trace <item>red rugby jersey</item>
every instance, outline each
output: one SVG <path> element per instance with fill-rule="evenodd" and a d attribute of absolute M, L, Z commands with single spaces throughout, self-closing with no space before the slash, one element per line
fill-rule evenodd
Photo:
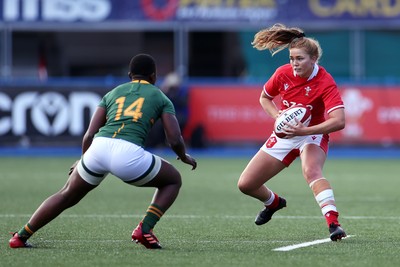
<path fill-rule="evenodd" d="M 311 110 L 312 119 L 309 126 L 321 123 L 325 120 L 325 112 L 329 113 L 334 110 L 340 108 L 344 108 L 344 104 L 341 97 L 335 81 L 331 75 L 322 67 L 317 65 L 312 75 L 308 78 L 304 78 L 294 75 L 292 68 L 290 64 L 285 64 L 277 69 L 268 81 L 264 85 L 263 91 L 271 100 L 280 94 L 281 100 L 280 109 L 284 109 L 297 104 L 301 104 L 310 108 Z"/>

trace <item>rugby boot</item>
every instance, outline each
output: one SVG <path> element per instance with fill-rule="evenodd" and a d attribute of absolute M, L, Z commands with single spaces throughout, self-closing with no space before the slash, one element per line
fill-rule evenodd
<path fill-rule="evenodd" d="M 33 246 L 27 241 L 23 241 L 20 237 L 18 233 L 19 232 L 14 232 L 16 233 L 10 233 L 13 235 L 11 239 L 9 240 L 9 244 L 10 248 L 30 248 Z"/>
<path fill-rule="evenodd" d="M 338 224 L 331 223 L 329 226 L 330 238 L 333 241 L 339 241 L 343 238 L 346 237 L 346 234 L 342 227 Z"/>
<path fill-rule="evenodd" d="M 277 211 L 285 207 L 286 207 L 286 201 L 284 198 L 280 197 L 279 198 L 279 202 L 277 207 L 275 208 L 270 208 L 266 207 L 261 211 L 259 213 L 256 217 L 255 220 L 255 224 L 258 225 L 262 225 L 266 223 L 271 220 L 272 215 Z"/>
<path fill-rule="evenodd" d="M 133 230 L 132 235 L 132 241 L 134 241 L 143 245 L 147 248 L 150 249 L 160 249 L 162 248 L 157 238 L 153 233 L 151 229 L 149 233 L 143 233 L 142 230 L 142 222 L 140 222 L 138 226 Z"/>

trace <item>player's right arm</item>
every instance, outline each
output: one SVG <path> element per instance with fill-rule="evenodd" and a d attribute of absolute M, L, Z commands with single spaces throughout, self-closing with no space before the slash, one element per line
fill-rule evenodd
<path fill-rule="evenodd" d="M 85 153 L 91 144 L 93 140 L 94 136 L 99 130 L 106 122 L 106 109 L 102 107 L 97 107 L 97 108 L 91 120 L 88 128 L 83 138 L 82 145 L 82 155 Z M 80 160 L 76 160 L 72 165 L 69 170 L 68 175 L 71 175 L 73 171 L 76 167 L 79 161 Z"/>
<path fill-rule="evenodd" d="M 176 154 L 181 161 L 192 166 L 192 171 L 198 166 L 196 162 L 190 155 L 186 153 L 186 149 L 179 125 L 179 124 L 175 115 L 171 113 L 163 113 L 161 117 L 166 137 L 166 139 L 169 144 L 171 148 Z"/>
<path fill-rule="evenodd" d="M 276 119 L 279 115 L 279 111 L 272 99 L 265 94 L 264 89 L 261 93 L 259 101 L 264 111 L 268 114 L 273 118 Z"/>
<path fill-rule="evenodd" d="M 104 107 L 98 106 L 92 117 L 88 128 L 83 138 L 82 145 L 82 154 L 84 154 L 92 143 L 94 136 L 99 130 L 101 127 L 105 125 L 106 121 L 106 110 Z"/>

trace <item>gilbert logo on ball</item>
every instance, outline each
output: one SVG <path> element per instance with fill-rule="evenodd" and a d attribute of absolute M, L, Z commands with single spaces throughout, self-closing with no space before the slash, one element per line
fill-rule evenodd
<path fill-rule="evenodd" d="M 286 133 L 285 135 L 284 131 L 287 127 L 287 124 L 293 125 L 297 125 L 297 121 L 300 122 L 306 126 L 308 126 L 310 122 L 311 118 L 311 113 L 310 109 L 304 106 L 293 106 L 283 111 L 276 120 L 274 126 L 274 131 L 276 135 L 280 138 L 286 138 Z"/>

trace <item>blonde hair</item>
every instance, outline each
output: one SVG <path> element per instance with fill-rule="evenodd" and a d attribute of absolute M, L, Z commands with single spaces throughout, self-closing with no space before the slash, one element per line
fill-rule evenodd
<path fill-rule="evenodd" d="M 318 41 L 312 38 L 305 37 L 304 31 L 299 28 L 293 27 L 289 28 L 282 24 L 278 23 L 271 27 L 266 29 L 261 30 L 255 34 L 254 39 L 252 43 L 253 47 L 259 50 L 265 50 L 267 49 L 274 55 L 279 52 L 286 48 L 290 49 L 295 48 L 304 49 L 305 52 L 311 56 L 309 57 L 315 57 L 317 62 L 321 58 L 322 54 L 322 49 Z"/>

